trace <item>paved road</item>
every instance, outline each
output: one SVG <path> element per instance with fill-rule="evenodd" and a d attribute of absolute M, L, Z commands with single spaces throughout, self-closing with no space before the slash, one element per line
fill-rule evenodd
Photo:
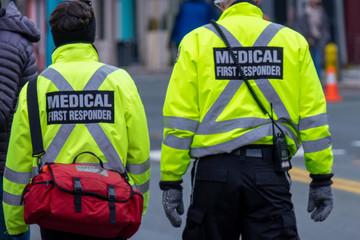
<path fill-rule="evenodd" d="M 292 190 L 300 237 L 304 240 L 324 239 L 329 240 L 352 240 L 360 238 L 359 220 L 360 212 L 358 205 L 360 201 L 360 192 L 356 193 L 354 189 L 360 189 L 360 130 L 359 125 L 360 113 L 359 109 L 360 103 L 360 91 L 351 89 L 341 89 L 340 94 L 344 97 L 344 101 L 339 103 L 328 103 L 328 109 L 330 128 L 333 137 L 334 159 L 334 170 L 336 177 L 341 179 L 334 181 L 340 187 L 334 190 L 336 197 L 335 207 L 329 218 L 324 223 L 315 223 L 311 221 L 309 215 L 306 211 L 309 179 L 304 169 L 304 164 L 301 151 L 293 160 L 294 169 Z M 169 74 L 151 75 L 139 75 L 132 74 L 137 85 L 147 113 L 151 142 L 152 155 L 151 159 L 152 173 L 150 189 L 150 198 L 148 211 L 139 230 L 132 239 L 137 240 L 176 240 L 181 239 L 182 227 L 177 229 L 172 227 L 165 216 L 161 203 L 161 192 L 158 186 L 160 178 L 159 152 L 162 138 L 162 122 L 161 115 Z M 184 201 L 186 208 L 189 204 L 190 186 L 189 172 L 184 178 Z M 32 226 L 32 240 L 40 239 L 37 226 Z M 352 180 L 352 182 L 342 181 L 342 179 Z"/>

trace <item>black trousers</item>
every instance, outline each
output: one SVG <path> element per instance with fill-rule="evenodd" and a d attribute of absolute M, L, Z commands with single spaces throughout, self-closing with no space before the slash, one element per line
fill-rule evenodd
<path fill-rule="evenodd" d="M 41 236 L 42 240 L 126 240 L 126 239 L 121 237 L 113 238 L 101 238 L 88 236 L 75 234 L 66 232 L 59 231 L 51 229 L 45 228 L 40 227 Z"/>
<path fill-rule="evenodd" d="M 192 174 L 193 191 L 183 236 L 183 240 L 239 240 L 240 234 L 243 240 L 299 240 L 290 190 L 290 179 L 288 173 L 276 173 L 272 160 L 272 148 L 266 147 L 259 149 L 249 147 L 238 150 L 232 154 L 222 154 L 201 158 L 194 163 Z"/>

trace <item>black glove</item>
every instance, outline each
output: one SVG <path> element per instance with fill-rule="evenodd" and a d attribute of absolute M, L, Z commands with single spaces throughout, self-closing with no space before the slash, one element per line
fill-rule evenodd
<path fill-rule="evenodd" d="M 310 183 L 309 198 L 307 210 L 311 214 L 311 218 L 316 222 L 320 222 L 325 220 L 331 212 L 333 208 L 334 199 L 334 195 L 331 187 L 333 174 L 326 174 L 318 175 L 310 174 L 310 177 L 314 180 Z"/>
<path fill-rule="evenodd" d="M 160 189 L 164 191 L 163 192 L 162 202 L 166 215 L 170 222 L 174 227 L 180 227 L 182 222 L 182 220 L 180 216 L 184 213 L 184 206 L 183 201 L 182 188 L 181 186 L 182 180 L 180 181 L 161 181 L 160 184 Z"/>

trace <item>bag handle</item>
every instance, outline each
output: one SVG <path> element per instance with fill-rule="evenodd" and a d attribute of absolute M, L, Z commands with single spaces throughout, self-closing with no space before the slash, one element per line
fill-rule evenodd
<path fill-rule="evenodd" d="M 90 154 L 97 158 L 99 161 L 100 166 L 103 168 L 104 168 L 103 163 L 103 162 L 98 156 L 91 152 L 87 151 L 83 152 L 82 152 L 77 155 L 74 159 L 72 163 L 74 164 L 79 156 L 86 153 Z"/>

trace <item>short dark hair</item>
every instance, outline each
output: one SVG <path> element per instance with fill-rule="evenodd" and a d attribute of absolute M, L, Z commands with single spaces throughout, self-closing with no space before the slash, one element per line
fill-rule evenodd
<path fill-rule="evenodd" d="M 70 32 L 80 30 L 85 28 L 93 22 L 94 18 L 94 13 L 92 8 L 87 4 L 81 1 L 64 1 L 59 3 L 53 12 L 51 13 L 49 22 L 52 30 L 59 33 Z"/>

